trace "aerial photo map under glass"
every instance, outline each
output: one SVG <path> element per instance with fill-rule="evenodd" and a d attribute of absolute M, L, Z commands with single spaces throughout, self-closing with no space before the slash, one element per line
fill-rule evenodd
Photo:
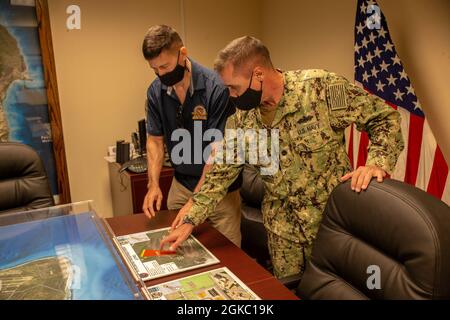
<path fill-rule="evenodd" d="M 113 252 L 109 250 L 97 227 L 92 213 L 87 212 L 79 215 L 68 215 L 42 220 L 0 227 L 0 300 L 27 300 L 31 299 L 48 300 L 130 300 L 135 299 L 134 290 L 118 267 L 119 256 L 114 259 Z M 122 271 L 126 269 L 122 264 Z"/>

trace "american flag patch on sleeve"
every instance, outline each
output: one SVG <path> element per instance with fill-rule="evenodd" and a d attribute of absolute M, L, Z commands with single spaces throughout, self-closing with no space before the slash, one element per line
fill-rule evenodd
<path fill-rule="evenodd" d="M 327 94 L 328 104 L 331 111 L 341 110 L 342 109 L 346 109 L 347 107 L 347 99 L 346 95 L 345 84 L 343 83 L 339 83 L 337 84 L 333 84 L 328 86 Z"/>

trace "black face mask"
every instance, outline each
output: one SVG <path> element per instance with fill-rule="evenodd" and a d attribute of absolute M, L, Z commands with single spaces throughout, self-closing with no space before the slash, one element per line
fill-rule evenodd
<path fill-rule="evenodd" d="M 248 111 L 257 107 L 260 106 L 262 98 L 262 81 L 261 84 L 261 90 L 258 91 L 251 88 L 251 86 L 253 78 L 253 73 L 252 76 L 250 80 L 250 84 L 247 90 L 241 95 L 237 97 L 230 97 L 229 99 L 232 104 L 237 108 L 241 110 Z"/>
<path fill-rule="evenodd" d="M 163 84 L 169 87 L 173 86 L 183 80 L 185 71 L 186 69 L 186 61 L 184 67 L 178 63 L 179 58 L 180 54 L 179 50 L 178 54 L 176 67 L 171 71 L 161 76 L 157 74 L 158 77 Z"/>

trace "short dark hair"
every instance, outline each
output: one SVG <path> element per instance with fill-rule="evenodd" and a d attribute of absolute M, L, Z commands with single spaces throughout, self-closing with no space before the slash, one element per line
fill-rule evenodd
<path fill-rule="evenodd" d="M 265 45 L 257 38 L 249 36 L 243 36 L 245 37 L 238 38 L 229 43 L 226 47 L 219 52 L 214 64 L 214 69 L 219 73 L 221 73 L 227 64 L 231 63 L 235 70 L 241 70 L 245 68 L 247 72 L 251 72 L 257 64 L 270 68 L 274 68 L 273 67 L 269 51 Z"/>
<path fill-rule="evenodd" d="M 147 33 L 144 39 L 142 48 L 144 57 L 147 60 L 155 58 L 160 55 L 163 50 L 170 50 L 174 49 L 179 50 L 183 45 L 182 39 L 176 31 L 176 30 L 169 26 L 165 25 L 155 25 L 150 28 Z"/>

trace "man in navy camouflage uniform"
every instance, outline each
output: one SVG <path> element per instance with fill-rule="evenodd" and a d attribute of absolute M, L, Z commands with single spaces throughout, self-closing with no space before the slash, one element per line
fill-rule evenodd
<path fill-rule="evenodd" d="M 268 50 L 259 40 L 252 37 L 243 37 L 233 41 L 219 53 L 214 67 L 230 90 L 230 96 L 239 110 L 229 120 L 227 126 L 246 130 L 277 129 L 279 133 L 279 166 L 274 174 L 261 176 L 265 184 L 266 191 L 262 207 L 264 224 L 268 232 L 269 247 L 275 275 L 279 278 L 303 272 L 305 262 L 308 258 L 321 221 L 324 208 L 330 194 L 337 185 L 346 180 L 352 179 L 351 188 L 358 193 L 366 189 L 373 177 L 379 182 L 394 169 L 398 157 L 403 148 L 399 113 L 377 97 L 369 94 L 337 74 L 321 70 L 303 70 L 282 72 L 273 67 Z M 184 223 L 163 240 L 161 244 L 172 243 L 173 250 L 189 236 L 195 226 L 203 222 L 226 193 L 227 189 L 243 169 L 243 163 L 215 163 L 199 192 L 194 195 L 193 204 L 184 218 Z M 352 170 L 345 148 L 344 130 L 352 123 L 369 134 L 371 143 L 366 166 Z M 225 145 L 235 141 L 237 134 L 226 135 Z M 261 158 L 255 165 L 261 171 L 268 165 Z M 236 146 L 233 150 L 235 160 L 239 151 Z M 249 163 L 249 153 L 245 151 L 245 161 Z"/>

